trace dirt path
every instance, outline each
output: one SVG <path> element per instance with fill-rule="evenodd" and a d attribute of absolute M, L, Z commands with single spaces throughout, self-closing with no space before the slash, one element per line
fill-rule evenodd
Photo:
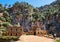
<path fill-rule="evenodd" d="M 54 42 L 54 40 L 49 38 L 44 37 L 40 37 L 31 35 L 23 35 L 18 39 L 21 39 L 15 42 Z"/>

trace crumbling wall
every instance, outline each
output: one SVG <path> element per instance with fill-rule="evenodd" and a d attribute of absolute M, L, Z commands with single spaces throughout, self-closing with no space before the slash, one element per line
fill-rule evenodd
<path fill-rule="evenodd" d="M 7 27 L 7 33 L 8 31 L 7 36 L 21 36 L 23 33 L 23 28 L 21 27 L 16 27 L 12 26 L 14 27 Z"/>

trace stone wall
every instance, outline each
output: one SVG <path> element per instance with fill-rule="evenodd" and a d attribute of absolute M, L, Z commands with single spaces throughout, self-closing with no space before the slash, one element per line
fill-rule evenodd
<path fill-rule="evenodd" d="M 8 27 L 7 28 L 7 36 L 21 36 L 23 33 L 23 29 L 24 28 L 15 26 L 11 27 L 10 26 Z"/>
<path fill-rule="evenodd" d="M 39 36 L 43 36 L 47 34 L 47 31 L 45 30 L 36 30 L 36 35 Z"/>

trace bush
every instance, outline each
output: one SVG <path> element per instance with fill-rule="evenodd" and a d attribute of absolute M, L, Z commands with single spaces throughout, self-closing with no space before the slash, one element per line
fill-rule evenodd
<path fill-rule="evenodd" d="M 0 27 L 0 31 L 6 31 L 6 28 L 4 27 Z"/>
<path fill-rule="evenodd" d="M 10 25 L 10 23 L 8 22 L 4 22 L 3 21 L 2 26 L 6 27 Z"/>
<path fill-rule="evenodd" d="M 0 17 L 1 22 L 2 21 L 6 21 L 4 17 Z"/>
<path fill-rule="evenodd" d="M 6 27 L 10 24 L 6 23 L 1 24 L 5 27 Z"/>
<path fill-rule="evenodd" d="M 0 36 L 0 39 L 5 40 L 17 40 L 19 38 L 16 36 Z"/>
<path fill-rule="evenodd" d="M 18 40 L 18 37 L 16 36 L 0 36 L 0 42 L 14 42 Z"/>
<path fill-rule="evenodd" d="M 60 42 L 60 38 L 59 40 L 54 41 L 56 42 Z"/>

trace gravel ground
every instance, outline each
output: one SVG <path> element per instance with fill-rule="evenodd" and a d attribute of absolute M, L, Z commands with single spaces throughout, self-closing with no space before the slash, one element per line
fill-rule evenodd
<path fill-rule="evenodd" d="M 22 35 L 19 39 L 19 40 L 15 42 L 54 42 L 54 40 L 49 38 L 36 36 L 32 35 Z"/>

